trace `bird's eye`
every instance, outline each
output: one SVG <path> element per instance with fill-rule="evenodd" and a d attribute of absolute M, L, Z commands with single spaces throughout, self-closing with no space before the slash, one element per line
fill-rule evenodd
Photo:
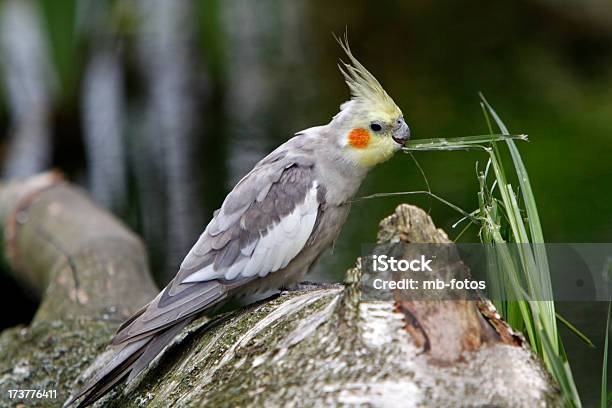
<path fill-rule="evenodd" d="M 382 126 L 380 124 L 376 123 L 371 123 L 370 125 L 370 129 L 373 131 L 377 132 L 382 130 Z"/>

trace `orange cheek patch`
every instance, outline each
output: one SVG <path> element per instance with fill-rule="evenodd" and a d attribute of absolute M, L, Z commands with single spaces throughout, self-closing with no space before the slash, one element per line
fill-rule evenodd
<path fill-rule="evenodd" d="M 363 128 L 355 128 L 349 133 L 348 140 L 350 145 L 355 148 L 365 148 L 369 145 L 371 136 L 367 130 Z"/>

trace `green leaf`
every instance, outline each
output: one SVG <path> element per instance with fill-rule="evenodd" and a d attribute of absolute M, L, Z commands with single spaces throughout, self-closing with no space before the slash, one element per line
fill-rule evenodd
<path fill-rule="evenodd" d="M 584 334 L 561 315 L 558 313 L 556 313 L 556 316 L 559 321 L 567 328 L 572 332 L 581 340 L 588 346 L 592 348 L 596 348 L 595 347 L 591 340 Z"/>
<path fill-rule="evenodd" d="M 434 138 L 426 139 L 408 140 L 402 150 L 405 152 L 416 151 L 426 151 L 453 150 L 475 148 L 486 148 L 481 144 L 499 141 L 518 140 L 528 141 L 527 135 L 523 134 L 518 135 L 500 134 L 491 134 L 487 135 L 480 135 L 463 137 L 447 138 Z"/>
<path fill-rule="evenodd" d="M 603 359 L 601 381 L 601 408 L 607 408 L 608 404 L 609 395 L 607 389 L 607 373 L 608 351 L 608 347 L 610 318 L 611 308 L 612 302 L 608 301 L 608 308 L 605 339 L 604 346 Z"/>

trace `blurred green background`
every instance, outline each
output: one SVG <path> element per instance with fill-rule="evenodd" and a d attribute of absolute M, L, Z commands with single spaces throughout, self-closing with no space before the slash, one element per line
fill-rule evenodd
<path fill-rule="evenodd" d="M 336 67 L 341 51 L 331 35 L 347 30 L 354 53 L 378 78 L 403 111 L 414 138 L 466 136 L 487 133 L 477 93 L 482 90 L 513 133 L 528 133 L 531 142 L 519 144 L 536 196 L 547 242 L 609 242 L 612 231 L 612 2 L 604 1 L 525 0 L 492 2 L 480 0 L 403 1 L 281 1 L 263 0 L 195 1 L 7 0 L 0 2 L 0 141 L 4 177 L 22 177 L 49 168 L 61 169 L 69 179 L 88 188 L 97 200 L 117 214 L 146 239 L 157 281 L 162 285 L 175 273 L 178 264 L 234 183 L 258 160 L 301 128 L 327 123 L 349 94 Z M 453 210 L 426 197 L 412 196 L 374 199 L 356 203 L 333 253 L 325 257 L 313 275 L 316 280 L 339 281 L 360 253 L 360 244 L 374 241 L 379 220 L 393 211 L 404 200 L 427 209 L 437 224 L 453 238 L 459 233 L 451 226 L 460 217 Z M 601 346 L 605 328 L 605 304 L 572 303 L 558 305 L 565 317 L 590 336 L 599 349 L 589 349 L 570 335 L 566 336 L 569 357 L 586 407 L 598 398 Z M 415 153 L 433 192 L 469 211 L 477 207 L 475 162 L 486 163 L 485 155 L 475 152 Z M 410 155 L 401 155 L 375 169 L 359 194 L 427 189 L 426 184 Z M 29 321 L 36 305 L 7 278 L 0 275 L 2 284 L 12 296 L 0 301 L 16 313 L 0 315 L 0 328 Z M 463 242 L 477 241 L 476 228 L 461 236 Z"/>

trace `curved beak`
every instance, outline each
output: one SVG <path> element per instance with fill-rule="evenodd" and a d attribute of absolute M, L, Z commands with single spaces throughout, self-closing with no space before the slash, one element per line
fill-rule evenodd
<path fill-rule="evenodd" d="M 410 130 L 408 126 L 403 118 L 398 119 L 396 127 L 392 130 L 392 137 L 394 141 L 404 147 L 405 142 L 410 138 Z"/>

